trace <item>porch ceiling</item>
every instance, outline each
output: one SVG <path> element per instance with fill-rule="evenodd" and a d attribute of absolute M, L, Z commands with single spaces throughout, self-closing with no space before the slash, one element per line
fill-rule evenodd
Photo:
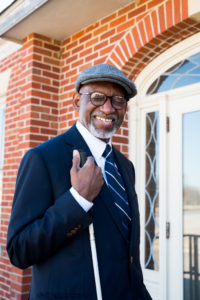
<path fill-rule="evenodd" d="M 10 29 L 5 30 L 1 37 L 21 42 L 28 34 L 33 33 L 41 34 L 58 40 L 62 40 L 71 35 L 79 31 L 83 28 L 108 15 L 133 1 L 129 0 L 108 0 L 104 1 L 98 0 L 48 0 L 43 5 L 36 9 L 25 17 L 25 11 L 24 16 L 20 22 L 16 22 Z M 8 9 L 5 13 L 0 16 L 0 22 L 8 20 L 9 14 L 13 14 L 13 12 L 16 8 L 18 1 Z M 22 4 L 27 0 L 19 0 Z M 19 12 L 23 14 L 23 11 Z"/>

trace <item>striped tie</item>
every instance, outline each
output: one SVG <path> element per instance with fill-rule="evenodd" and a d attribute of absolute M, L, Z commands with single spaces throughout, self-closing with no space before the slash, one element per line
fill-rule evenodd
<path fill-rule="evenodd" d="M 106 148 L 102 156 L 106 159 L 105 162 L 105 172 L 106 180 L 107 184 L 111 191 L 112 195 L 114 199 L 114 202 L 119 211 L 122 220 L 122 224 L 125 229 L 127 239 L 129 239 L 130 227 L 131 218 L 130 215 L 130 209 L 129 204 L 121 175 L 120 174 L 114 161 L 114 159 L 111 147 L 107 144 Z"/>

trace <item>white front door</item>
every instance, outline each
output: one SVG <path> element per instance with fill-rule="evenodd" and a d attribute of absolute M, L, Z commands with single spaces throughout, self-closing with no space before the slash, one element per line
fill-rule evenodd
<path fill-rule="evenodd" d="M 154 300 L 200 300 L 200 294 L 200 84 L 186 87 L 146 97 L 137 105 L 135 113 L 138 131 L 137 136 L 137 142 L 138 150 L 135 162 L 137 178 L 136 183 L 139 199 L 141 218 L 141 261 L 144 272 L 145 282 Z"/>
<path fill-rule="evenodd" d="M 170 127 L 167 141 L 168 149 L 168 154 L 167 158 L 168 164 L 167 187 L 168 185 L 167 208 L 167 221 L 170 225 L 170 237 L 167 242 L 167 299 L 172 300 L 196 300 L 200 299 L 200 89 L 199 85 L 195 85 L 195 87 L 185 88 L 176 93 L 169 94 L 168 103 L 168 113 L 170 120 Z"/>

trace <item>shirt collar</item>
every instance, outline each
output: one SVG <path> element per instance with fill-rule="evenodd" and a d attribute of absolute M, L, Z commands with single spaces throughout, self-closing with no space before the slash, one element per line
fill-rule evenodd
<path fill-rule="evenodd" d="M 76 126 L 78 130 L 84 139 L 90 150 L 96 161 L 97 160 L 101 158 L 106 146 L 106 143 L 92 135 L 87 129 L 88 128 L 84 127 L 80 121 L 77 121 Z M 111 147 L 111 143 L 110 139 L 108 143 L 110 144 Z"/>

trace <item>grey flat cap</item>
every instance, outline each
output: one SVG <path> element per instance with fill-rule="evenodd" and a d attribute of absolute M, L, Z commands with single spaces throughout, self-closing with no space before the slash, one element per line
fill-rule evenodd
<path fill-rule="evenodd" d="M 100 65 L 95 65 L 85 69 L 80 74 L 77 78 L 75 82 L 75 88 L 78 93 L 80 88 L 80 87 L 85 84 L 93 82 L 105 81 L 106 82 L 112 82 L 117 84 L 123 87 L 127 93 L 128 97 L 129 98 L 134 97 L 137 93 L 136 87 L 134 83 L 130 80 L 118 69 L 112 65 L 108 64 L 98 64 Z"/>

